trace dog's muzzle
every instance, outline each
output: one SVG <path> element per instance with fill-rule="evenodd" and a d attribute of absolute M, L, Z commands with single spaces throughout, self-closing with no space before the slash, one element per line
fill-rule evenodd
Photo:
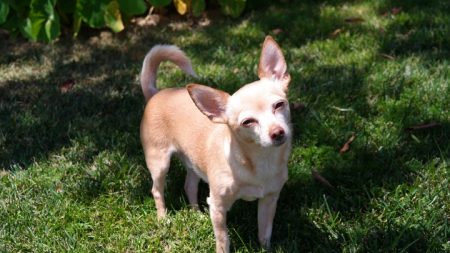
<path fill-rule="evenodd" d="M 275 146 L 279 146 L 283 144 L 286 140 L 287 139 L 285 131 L 283 128 L 278 126 L 279 127 L 272 128 L 269 134 L 270 138 L 271 138 L 272 142 Z"/>

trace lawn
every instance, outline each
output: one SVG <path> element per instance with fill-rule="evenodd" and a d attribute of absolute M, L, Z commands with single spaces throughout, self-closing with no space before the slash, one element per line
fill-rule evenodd
<path fill-rule="evenodd" d="M 192 60 L 199 79 L 188 77 L 170 63 L 160 67 L 158 87 L 183 86 L 190 82 L 202 83 L 231 92 L 256 79 L 256 68 L 264 35 L 271 34 L 283 49 L 292 79 L 289 93 L 295 136 L 289 166 L 290 179 L 282 191 L 275 219 L 272 242 L 274 252 L 450 252 L 450 2 L 437 0 L 297 1 L 292 0 L 258 5 L 238 19 L 225 18 L 212 11 L 204 19 L 163 18 L 158 26 L 131 25 L 121 34 L 113 34 L 108 31 L 82 31 L 77 39 L 65 37 L 51 44 L 32 43 L 0 33 L 0 252 L 213 252 L 214 238 L 205 200 L 209 190 L 204 183 L 199 191 L 203 212 L 190 211 L 183 193 L 184 171 L 180 162 L 174 159 L 168 178 L 166 196 L 169 209 L 168 219 L 158 223 L 153 199 L 150 194 L 151 180 L 145 165 L 139 138 L 139 125 L 145 103 L 137 80 L 144 54 L 156 43 L 175 44 L 181 47 Z M 255 202 L 237 201 L 227 216 L 232 250 L 238 252 L 258 252 Z M 340 149 L 354 134 L 354 139 L 345 153 Z"/>

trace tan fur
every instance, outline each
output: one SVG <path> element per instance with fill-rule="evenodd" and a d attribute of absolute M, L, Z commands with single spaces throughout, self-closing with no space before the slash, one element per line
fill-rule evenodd
<path fill-rule="evenodd" d="M 165 217 L 164 184 L 172 154 L 178 154 L 186 165 L 188 171 L 184 187 L 190 203 L 194 208 L 198 206 L 197 199 L 198 184 L 201 179 L 209 183 L 210 191 L 208 201 L 216 242 L 216 252 L 229 252 L 229 242 L 226 225 L 226 213 L 237 199 L 251 200 L 258 199 L 258 237 L 262 246 L 268 248 L 270 244 L 270 240 L 278 196 L 288 176 L 287 163 L 291 148 L 291 139 L 290 118 L 286 92 L 290 78 L 284 58 L 279 47 L 271 37 L 267 37 L 264 43 L 258 71 L 261 80 L 245 85 L 232 95 L 203 85 L 191 84 L 184 88 L 175 88 L 158 91 L 155 85 L 157 67 L 162 60 L 172 61 L 188 73 L 194 75 L 190 62 L 181 50 L 173 46 L 156 46 L 146 56 L 141 74 L 141 84 L 147 103 L 141 123 L 141 139 L 147 165 L 153 180 L 152 192 L 159 218 Z M 285 105 L 278 109 L 273 109 L 281 100 Z"/>

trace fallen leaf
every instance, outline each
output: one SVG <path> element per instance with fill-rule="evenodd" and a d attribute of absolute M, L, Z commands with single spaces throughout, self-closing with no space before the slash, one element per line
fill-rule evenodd
<path fill-rule="evenodd" d="M 140 17 L 132 19 L 131 22 L 136 24 L 138 26 L 143 27 L 150 26 L 154 26 L 158 25 L 161 20 L 161 16 L 157 14 L 150 14 L 145 17 Z"/>
<path fill-rule="evenodd" d="M 59 89 L 61 93 L 66 93 L 72 89 L 75 84 L 75 80 L 73 79 L 69 79 L 65 81 L 59 85 Z"/>
<path fill-rule="evenodd" d="M 387 54 L 382 53 L 379 55 L 386 59 L 391 60 L 395 60 L 395 57 Z"/>
<path fill-rule="evenodd" d="M 56 187 L 56 192 L 59 193 L 63 192 L 62 185 L 63 184 L 57 184 Z"/>
<path fill-rule="evenodd" d="M 192 27 L 194 24 L 193 20 L 189 19 L 191 20 L 183 21 L 177 21 L 169 23 L 168 25 L 172 30 L 173 31 L 178 31 L 192 29 Z"/>
<path fill-rule="evenodd" d="M 351 24 L 366 22 L 364 21 L 366 20 L 361 17 L 352 17 L 344 19 L 345 22 Z"/>
<path fill-rule="evenodd" d="M 386 17 L 390 16 L 390 15 L 394 16 L 398 14 L 402 11 L 402 8 L 400 7 L 394 7 L 389 11 L 385 11 L 381 13 L 381 16 Z"/>
<path fill-rule="evenodd" d="M 329 35 L 333 38 L 336 38 L 339 34 L 343 32 L 343 29 L 339 28 L 337 29 L 332 33 Z"/>
<path fill-rule="evenodd" d="M 313 179 L 317 182 L 326 187 L 334 189 L 334 186 L 330 184 L 328 180 L 323 177 L 317 170 L 313 169 L 311 171 Z"/>
<path fill-rule="evenodd" d="M 391 13 L 392 15 L 396 15 L 401 12 L 402 8 L 400 7 L 395 7 L 391 9 Z"/>
<path fill-rule="evenodd" d="M 351 137 L 349 139 L 342 147 L 339 152 L 341 155 L 346 152 L 350 149 L 350 145 L 354 140 L 356 137 L 357 136 L 353 133 Z"/>
<path fill-rule="evenodd" d="M 273 29 L 272 32 L 274 35 L 278 35 L 284 32 L 281 28 L 275 28 L 277 29 Z"/>
<path fill-rule="evenodd" d="M 432 122 L 430 123 L 418 125 L 413 126 L 406 128 L 408 131 L 412 131 L 419 130 L 428 129 L 436 127 L 439 127 L 440 125 L 441 124 L 434 122 Z"/>
<path fill-rule="evenodd" d="M 290 108 L 292 108 L 292 110 L 300 111 L 306 108 L 305 104 L 298 102 L 293 102 L 292 104 L 291 102 Z"/>
<path fill-rule="evenodd" d="M 211 20 L 205 15 L 198 21 L 198 25 L 201 27 L 206 27 L 210 25 L 211 24 Z"/>

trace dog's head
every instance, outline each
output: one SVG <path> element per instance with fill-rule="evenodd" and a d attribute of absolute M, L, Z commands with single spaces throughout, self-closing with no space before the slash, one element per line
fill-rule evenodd
<path fill-rule="evenodd" d="M 287 93 L 290 77 L 287 71 L 287 66 L 281 50 L 275 41 L 268 35 L 264 41 L 258 69 L 258 75 L 260 80 L 246 85 L 230 96 L 228 93 L 202 85 L 192 84 L 187 86 L 188 92 L 199 110 L 215 123 L 223 123 L 228 125 L 238 139 L 247 143 L 254 143 L 262 147 L 279 146 L 286 142 L 291 134 L 290 125 L 290 115 L 289 106 L 286 93 Z"/>

